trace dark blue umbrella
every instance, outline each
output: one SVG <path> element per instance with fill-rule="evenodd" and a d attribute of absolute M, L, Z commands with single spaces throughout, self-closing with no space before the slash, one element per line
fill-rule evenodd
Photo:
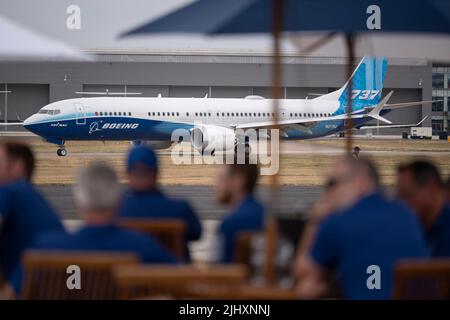
<path fill-rule="evenodd" d="M 372 31 L 391 32 L 450 33 L 450 1 L 444 0 L 283 0 L 283 16 L 282 31 L 288 32 L 303 31 L 335 31 L 347 33 L 354 33 Z M 272 32 L 273 0 L 199 0 L 160 18 L 144 24 L 123 34 L 123 36 L 139 34 L 167 32 L 188 33 L 221 34 L 262 33 Z"/>

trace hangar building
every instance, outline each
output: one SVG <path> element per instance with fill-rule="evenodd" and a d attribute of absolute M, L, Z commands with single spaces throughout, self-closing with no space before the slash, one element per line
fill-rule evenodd
<path fill-rule="evenodd" d="M 0 129 L 6 129 L 1 123 L 22 120 L 52 101 L 83 96 L 76 92 L 105 92 L 139 93 L 144 97 L 154 97 L 159 94 L 169 97 L 227 97 L 242 98 L 248 95 L 259 95 L 270 99 L 270 80 L 271 58 L 264 41 L 225 41 L 226 45 L 218 45 L 216 40 L 206 39 L 180 40 L 176 38 L 141 39 L 120 41 L 116 35 L 149 19 L 153 16 L 144 10 L 150 5 L 144 0 L 128 1 L 126 6 L 119 0 L 77 1 L 76 6 L 70 0 L 29 2 L 24 0 L 0 0 L 6 17 L 39 32 L 61 40 L 95 56 L 95 62 L 16 62 L 0 63 Z M 396 58 L 389 61 L 384 93 L 395 90 L 389 103 L 437 99 L 444 102 L 393 111 L 388 117 L 392 122 L 405 124 L 418 123 L 426 114 L 431 116 L 422 124 L 433 128 L 433 134 L 448 130 L 448 87 L 450 80 L 450 67 L 438 65 L 426 60 Z M 313 98 L 318 94 L 330 92 L 343 85 L 346 80 L 346 70 L 345 59 L 332 57 L 324 58 L 298 56 L 292 48 L 283 54 L 283 77 L 284 99 Z M 159 1 L 150 2 L 157 12 L 168 11 L 187 2 L 183 0 Z M 392 129 L 374 130 L 373 134 L 400 134 L 404 129 Z M 22 6 L 33 7 L 24 10 Z"/>

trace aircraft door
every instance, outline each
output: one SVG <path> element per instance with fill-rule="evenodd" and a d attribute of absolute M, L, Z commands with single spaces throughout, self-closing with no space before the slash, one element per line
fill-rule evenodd
<path fill-rule="evenodd" d="M 79 125 L 85 125 L 86 123 L 86 115 L 84 107 L 81 103 L 75 103 L 74 106 L 75 106 L 76 118 L 76 124 Z"/>

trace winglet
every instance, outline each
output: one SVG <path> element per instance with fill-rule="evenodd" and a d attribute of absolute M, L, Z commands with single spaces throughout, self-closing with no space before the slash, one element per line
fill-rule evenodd
<path fill-rule="evenodd" d="M 384 108 L 387 102 L 390 98 L 392 95 L 394 91 L 390 91 L 376 106 L 376 107 L 371 110 L 368 115 L 369 116 L 373 118 L 389 124 L 392 124 L 392 122 L 381 116 L 380 115 L 381 110 Z"/>

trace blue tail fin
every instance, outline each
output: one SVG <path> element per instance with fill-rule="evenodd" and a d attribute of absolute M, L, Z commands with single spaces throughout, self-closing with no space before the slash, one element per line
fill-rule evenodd
<path fill-rule="evenodd" d="M 386 58 L 364 57 L 354 72 L 351 78 L 352 82 L 352 110 L 355 111 L 378 104 L 381 100 L 383 86 L 388 62 Z M 339 111 L 344 111 L 344 109 L 348 104 L 348 91 L 350 88 L 350 80 L 338 91 L 342 91 L 339 97 L 340 106 Z"/>

